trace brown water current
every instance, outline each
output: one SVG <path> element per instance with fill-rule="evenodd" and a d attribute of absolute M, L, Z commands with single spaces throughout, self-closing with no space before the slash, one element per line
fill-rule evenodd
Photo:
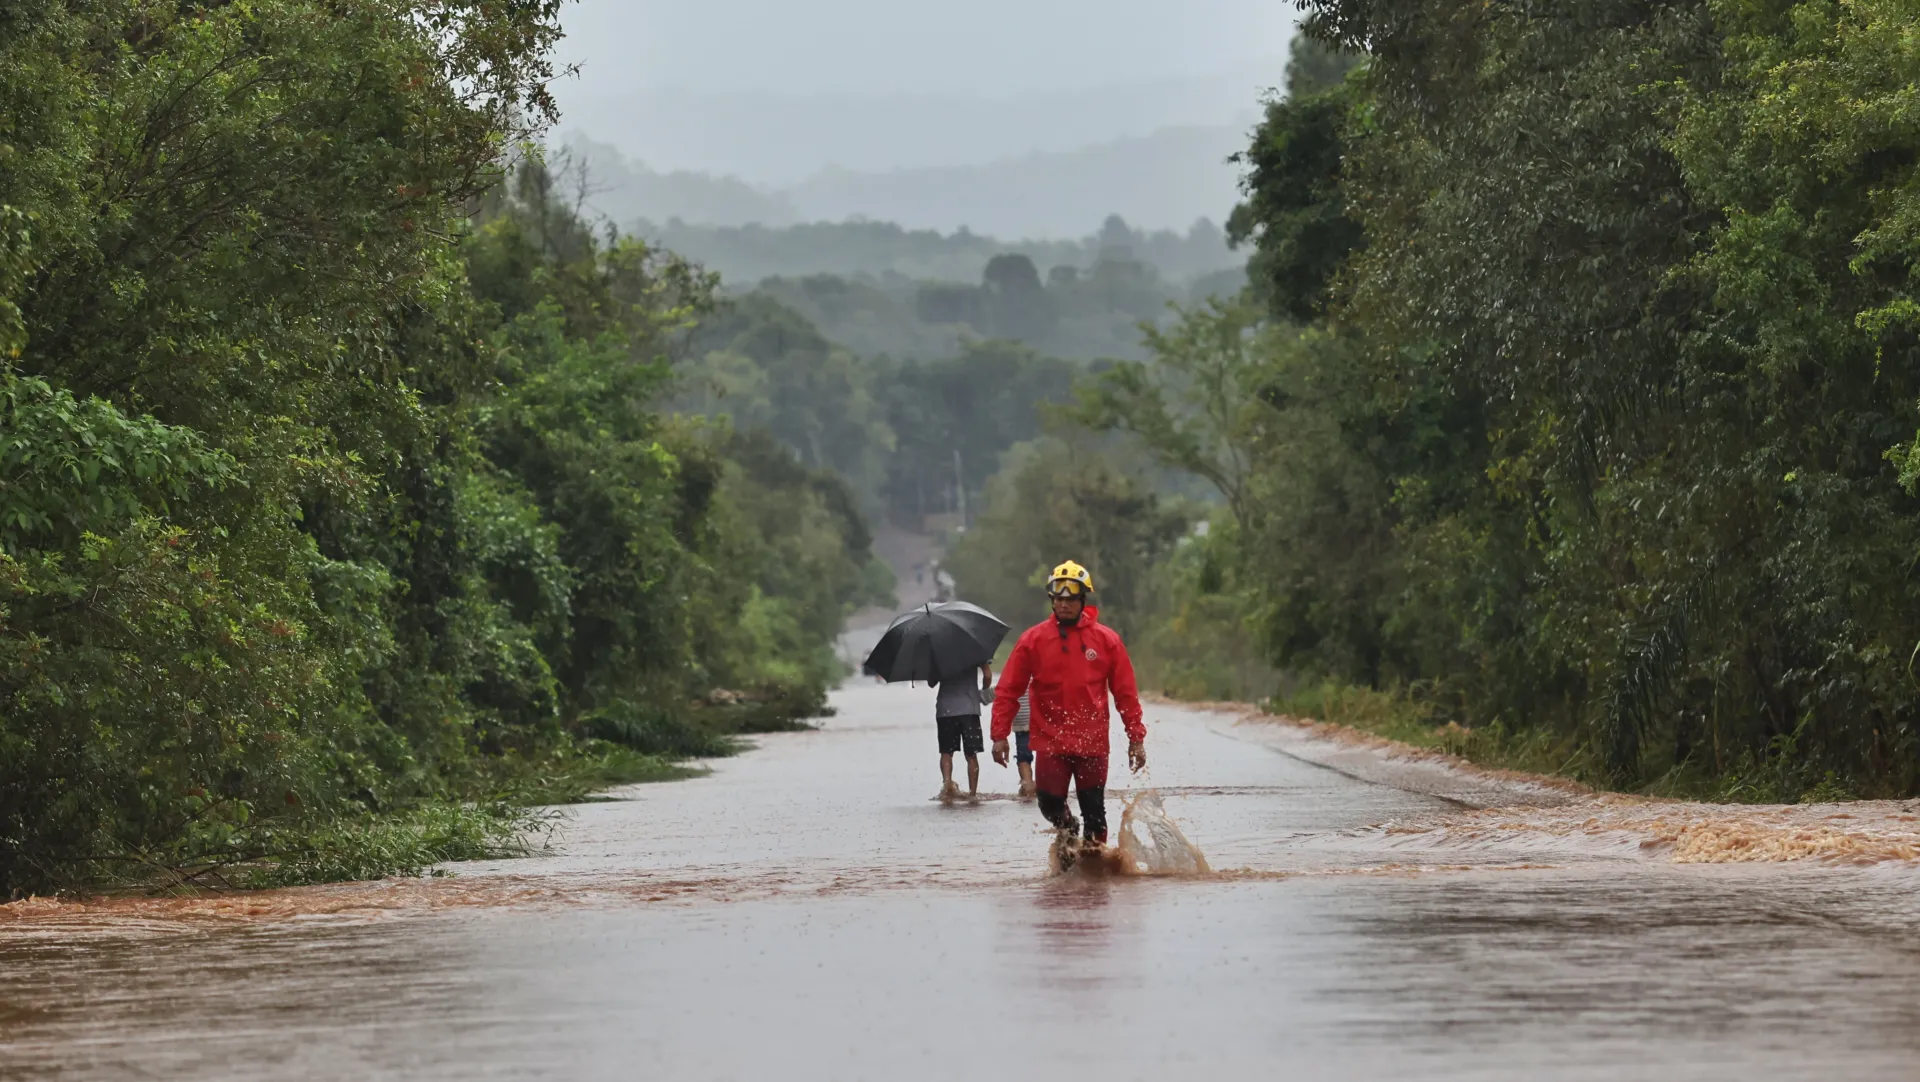
<path fill-rule="evenodd" d="M 1007 770 L 985 765 L 983 800 L 940 805 L 930 691 L 854 684 L 817 732 L 772 735 L 702 779 L 616 791 L 617 800 L 575 807 L 547 849 L 528 859 L 456 866 L 451 877 L 184 900 L 29 901 L 0 908 L 0 1079 L 881 1079 L 1200 1078 L 1220 1072 L 1304 1079 L 1906 1079 L 1920 1071 L 1920 818 L 1904 804 L 1746 809 L 1603 798 L 1328 739 L 1312 731 L 1157 703 L 1149 708 L 1151 771 L 1144 779 L 1112 778 L 1114 822 L 1130 797 L 1142 836 L 1102 868 L 1179 874 L 1048 875 L 1049 834 Z"/>

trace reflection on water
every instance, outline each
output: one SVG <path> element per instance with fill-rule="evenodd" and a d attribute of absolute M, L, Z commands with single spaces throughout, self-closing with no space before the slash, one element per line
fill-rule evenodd
<path fill-rule="evenodd" d="M 1920 925 L 1909 874 L 1787 873 L 1766 869 L 1690 874 L 1659 869 L 1646 878 L 1545 872 L 1490 881 L 1472 875 L 1384 886 L 1398 903 L 1343 913 L 1340 930 L 1369 979 L 1336 990 L 1347 1011 L 1341 1025 L 1356 1041 L 1393 1039 L 1414 1055 L 1479 1060 L 1481 1072 L 1511 1071 L 1516 1059 L 1603 1076 L 1606 1065 L 1647 1064 L 1645 1077 L 1910 1078 L 1920 1043 L 1920 957 L 1913 948 Z"/>
<path fill-rule="evenodd" d="M 1307 1079 L 1906 1079 L 1920 1053 L 1920 877 L 1906 868 L 1679 867 L 1626 851 L 1529 842 L 1524 852 L 1556 867 L 1418 874 L 1386 867 L 1406 854 L 1372 822 L 1431 813 L 1433 801 L 1377 789 L 1196 726 L 1156 728 L 1156 770 L 1179 823 L 1223 867 L 1256 869 L 1245 877 L 1045 876 L 1045 836 L 1032 805 L 1010 801 L 946 810 L 928 801 L 932 729 L 880 694 L 850 701 L 823 733 L 785 735 L 702 780 L 644 791 L 641 801 L 588 806 L 565 852 L 465 874 L 459 889 L 500 904 L 340 911 L 303 920 L 276 903 L 255 916 L 181 925 L 111 913 L 32 936 L 0 925 L 0 1077 L 11 1079 L 876 1079 L 1281 1077 Z M 1473 850 L 1449 862 L 1496 864 L 1514 853 Z M 648 893 L 665 881 L 696 885 L 682 894 Z"/>
<path fill-rule="evenodd" d="M 1746 1078 L 1906 1078 L 1920 1045 L 1920 921 L 1907 877 L 1851 872 L 1811 877 L 1658 867 L 1638 881 L 1587 871 L 1390 877 L 1304 877 L 1272 882 L 1063 878 L 981 891 L 888 892 L 689 906 L 449 913 L 342 926 L 278 926 L 61 946 L 39 941 L 0 949 L 0 1077 L 213 1078 L 630 1078 L 637 1062 L 672 1078 L 958 1077 L 975 1073 L 957 1053 L 977 1035 L 995 1050 L 995 1077 L 1039 1078 L 1077 1067 L 1131 1078 L 1144 1064 L 1192 1064 L 1326 1078 L 1726 1077 L 1731 1064 Z M 1097 1039 L 1122 1024 L 1124 1041 Z"/>
<path fill-rule="evenodd" d="M 1037 959 L 1066 954 L 1095 955 L 1111 946 L 1112 938 L 1111 907 L 1113 885 L 1104 878 L 1064 876 L 1053 879 L 1031 892 L 1032 913 L 1021 925 L 1029 956 Z"/>

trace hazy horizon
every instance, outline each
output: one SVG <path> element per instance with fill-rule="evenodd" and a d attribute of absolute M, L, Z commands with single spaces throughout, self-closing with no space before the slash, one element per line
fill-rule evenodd
<path fill-rule="evenodd" d="M 555 84 L 565 127 L 619 148 L 629 159 L 660 172 L 691 171 L 731 176 L 764 188 L 790 188 L 830 171 L 870 172 L 976 166 L 1041 153 L 1075 151 L 1176 127 L 1253 124 L 1262 92 L 1280 83 L 1296 13 L 1284 0 L 1189 0 L 1174 18 L 1146 0 L 1116 0 L 1098 10 L 1064 0 L 985 0 L 961 12 L 913 9 L 869 0 L 829 0 L 803 8 L 760 0 L 720 0 L 701 6 L 669 5 L 653 0 L 584 0 L 565 9 L 561 60 L 581 65 L 579 75 Z M 1196 162 L 1196 171 L 1217 171 L 1218 163 Z"/>
<path fill-rule="evenodd" d="M 973 94 L 989 83 L 1003 92 L 1034 92 L 1102 86 L 1116 82 L 1204 76 L 1225 67 L 1283 57 L 1298 14 L 1286 0 L 1185 0 L 1175 16 L 1159 0 L 1111 0 L 1099 7 L 1071 0 L 978 0 L 963 10 L 912 7 L 887 0 L 819 0 L 803 7 L 778 0 L 714 0 L 698 6 L 651 0 L 581 0 L 562 11 L 567 36 L 557 52 L 561 62 L 582 64 L 581 86 L 591 94 L 606 89 L 756 90 L 803 94 Z"/>

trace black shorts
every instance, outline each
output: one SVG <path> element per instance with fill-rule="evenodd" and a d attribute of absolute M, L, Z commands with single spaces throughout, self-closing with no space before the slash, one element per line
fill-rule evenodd
<path fill-rule="evenodd" d="M 1014 734 L 1016 749 L 1016 760 L 1020 763 L 1032 763 L 1035 759 L 1030 747 L 1029 730 L 1016 730 Z"/>
<path fill-rule="evenodd" d="M 979 755 L 984 747 L 980 715 L 945 716 L 937 718 L 940 754 L 949 755 L 963 749 L 967 755 Z"/>

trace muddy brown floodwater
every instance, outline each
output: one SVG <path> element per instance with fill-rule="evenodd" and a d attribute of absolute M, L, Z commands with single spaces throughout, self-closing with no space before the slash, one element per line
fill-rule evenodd
<path fill-rule="evenodd" d="M 1562 790 L 1480 778 L 1316 741 L 1292 729 L 1160 705 L 1150 709 L 1151 786 L 1215 871 L 1191 877 L 1050 877 L 1034 807 L 1002 796 L 947 808 L 930 799 L 938 784 L 929 691 L 855 684 L 835 696 L 840 713 L 815 732 L 775 735 L 695 781 L 622 790 L 617 801 L 580 806 L 542 855 L 457 868 L 451 879 L 331 887 L 201 903 L 20 904 L 0 911 L 0 1079 L 1062 1079 L 1290 1078 L 1295 1079 L 1909 1079 L 1920 1073 L 1920 877 L 1907 862 L 1686 864 L 1646 808 L 1591 812 Z M 1010 792 L 1011 773 L 986 765 L 987 789 Z"/>

